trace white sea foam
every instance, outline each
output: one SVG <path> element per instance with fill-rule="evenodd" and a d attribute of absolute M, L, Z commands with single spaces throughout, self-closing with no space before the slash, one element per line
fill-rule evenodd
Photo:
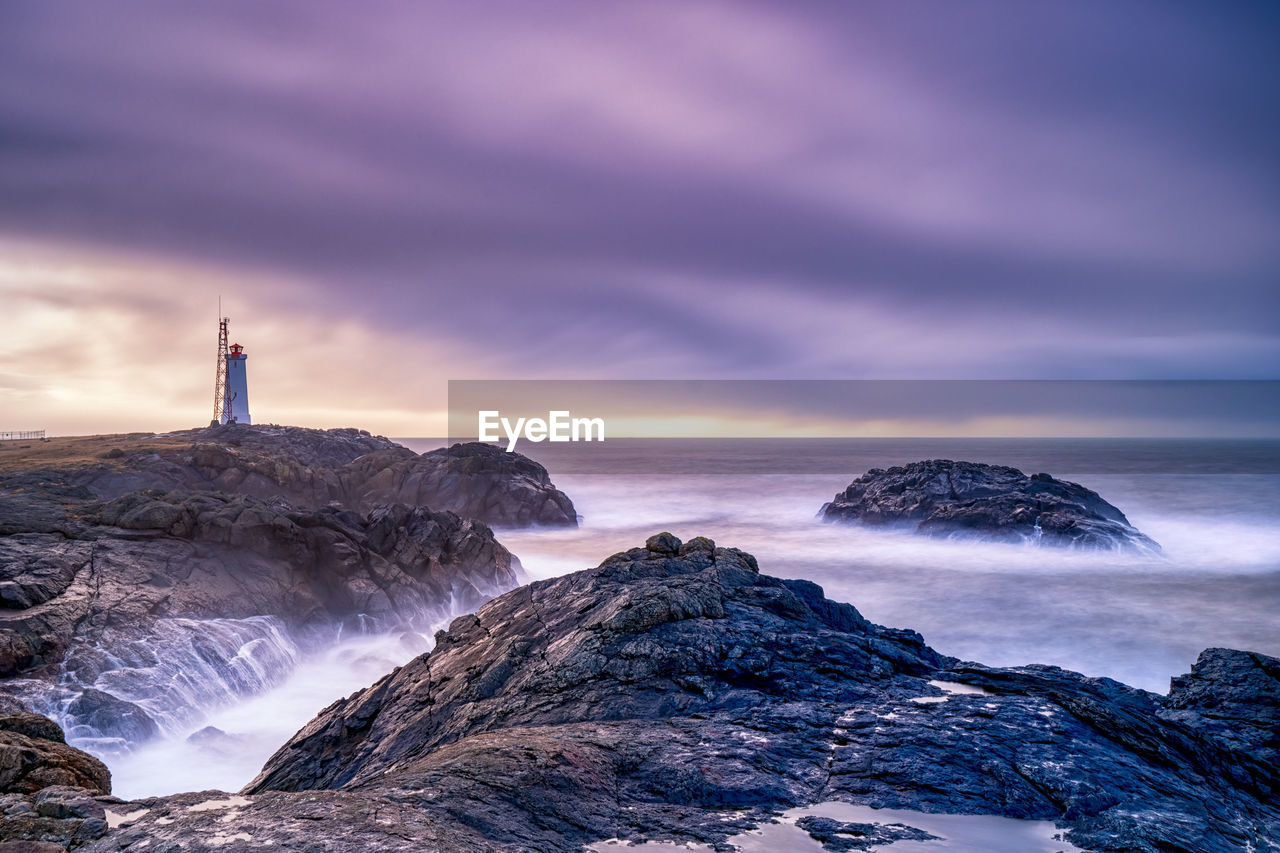
<path fill-rule="evenodd" d="M 849 602 L 876 623 L 919 630 L 930 644 L 944 653 L 997 666 L 1049 663 L 1165 693 L 1171 676 L 1186 672 L 1204 647 L 1222 646 L 1280 653 L 1280 477 L 1272 475 L 1073 474 L 1123 509 L 1134 525 L 1163 545 L 1163 556 L 931 538 L 908 532 L 823 523 L 815 517 L 819 507 L 852 479 L 849 475 L 710 474 L 650 476 L 630 473 L 557 475 L 556 483 L 572 496 L 585 523 L 577 530 L 505 530 L 498 533 L 533 578 L 554 576 L 595 565 L 608 554 L 640 545 L 651 533 L 666 529 L 684 539 L 701 534 L 756 555 L 765 574 L 814 580 L 834 599 Z"/>
<path fill-rule="evenodd" d="M 378 634 L 349 637 L 322 651 L 303 655 L 281 684 L 259 695 L 208 711 L 197 720 L 122 754 L 107 756 L 113 776 L 113 793 L 126 799 L 192 790 L 237 791 L 254 777 L 268 758 L 314 716 L 331 702 L 366 687 L 397 666 L 410 661 L 421 649 L 417 643 L 407 643 L 401 634 Z"/>

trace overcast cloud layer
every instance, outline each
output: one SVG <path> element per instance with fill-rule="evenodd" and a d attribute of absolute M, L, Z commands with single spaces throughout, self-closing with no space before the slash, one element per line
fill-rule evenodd
<path fill-rule="evenodd" d="M 0 6 L 0 239 L 39 250 L 46 266 L 115 251 L 137 265 L 208 270 L 211 282 L 127 276 L 87 289 L 135 316 L 134 331 L 200 329 L 189 363 L 204 364 L 212 298 L 230 289 L 259 349 L 300 374 L 299 346 L 336 322 L 370 345 L 362 368 L 325 393 L 327 407 L 350 392 L 367 408 L 442 410 L 444 377 L 1031 378 L 1274 378 L 1280 359 L 1280 57 L 1275 4 L 1085 3 L 330 3 L 273 1 L 206 4 L 7 2 Z M 33 368 L 33 347 L 0 344 L 0 393 L 33 406 L 72 367 Z M 9 265 L 0 282 L 32 305 L 69 293 Z M 397 354 L 437 380 L 430 400 L 407 396 Z M 83 313 L 81 336 L 102 319 Z M 191 299 L 157 291 L 195 288 Z"/>

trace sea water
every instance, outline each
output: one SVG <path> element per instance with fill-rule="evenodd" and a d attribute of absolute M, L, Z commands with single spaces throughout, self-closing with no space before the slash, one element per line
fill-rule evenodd
<path fill-rule="evenodd" d="M 595 565 L 605 556 L 643 543 L 650 534 L 666 529 L 683 539 L 701 535 L 754 554 L 765 574 L 816 581 L 832 599 L 851 603 L 875 623 L 918 630 L 939 652 L 993 666 L 1049 663 L 1164 693 L 1172 676 L 1187 672 L 1201 650 L 1218 645 L 1280 655 L 1280 441 L 956 439 L 618 440 L 615 445 L 532 445 L 529 453 L 547 465 L 557 486 L 570 495 L 583 519 L 578 530 L 510 530 L 498 534 L 534 577 L 548 577 Z M 1132 524 L 1162 545 L 1163 555 L 1149 555 L 933 538 L 902 531 L 824 523 L 816 517 L 823 504 L 866 470 L 930 458 L 945 458 L 1010 465 L 1082 483 L 1121 509 Z"/>
<path fill-rule="evenodd" d="M 877 624 L 917 629 L 938 652 L 997 666 L 1048 663 L 1166 693 L 1170 677 L 1188 671 L 1201 649 L 1218 645 L 1280 655 L 1280 442 L 1229 441 L 848 439 L 618 440 L 591 445 L 526 444 L 520 448 L 547 466 L 556 485 L 571 497 L 583 519 L 579 529 L 496 530 L 499 539 L 520 558 L 531 578 L 550 577 L 594 566 L 611 554 L 640 544 L 665 529 L 685 539 L 702 535 L 755 554 L 765 574 L 816 581 L 832 599 L 850 602 Z M 935 539 L 906 533 L 823 523 L 816 517 L 822 505 L 865 470 L 928 458 L 949 458 L 1011 465 L 1080 482 L 1119 507 L 1136 527 L 1163 545 L 1159 556 Z M 121 797 L 213 788 L 236 790 L 252 778 L 276 748 L 330 702 L 368 684 L 421 651 L 396 634 L 372 633 L 305 647 L 264 693 L 198 709 L 158 741 L 106 757 Z M 419 452 L 441 446 L 441 440 L 400 439 Z"/>

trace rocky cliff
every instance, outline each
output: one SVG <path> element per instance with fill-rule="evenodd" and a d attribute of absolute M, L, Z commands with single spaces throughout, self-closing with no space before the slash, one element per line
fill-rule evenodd
<path fill-rule="evenodd" d="M 971 536 L 995 540 L 1087 548 L 1120 549 L 1157 553 L 1160 546 L 1134 528 L 1121 511 L 1088 488 L 1041 473 L 1028 476 L 1016 468 L 950 460 L 929 460 L 886 469 L 873 469 L 859 477 L 818 512 L 824 520 L 879 526 L 904 526 L 924 534 L 946 536 Z"/>
<path fill-rule="evenodd" d="M 577 522 L 572 505 L 552 484 L 540 465 L 509 453 L 498 460 L 482 445 L 461 445 L 424 456 L 361 431 L 235 426 L 174 434 L 60 439 L 0 451 L 0 677 L 0 691 L 39 709 L 55 709 L 74 738 L 96 738 L 104 750 L 147 739 L 169 724 L 192 722 L 201 709 L 268 689 L 288 674 L 310 634 L 349 627 L 405 630 L 410 646 L 428 645 L 410 632 L 477 606 L 521 582 L 519 562 L 497 541 L 482 516 L 517 524 Z M 423 505 L 437 499 L 447 508 Z"/>
<path fill-rule="evenodd" d="M 135 490 L 210 490 L 274 500 L 280 497 L 300 507 L 321 507 L 333 503 L 362 513 L 383 502 L 420 505 L 501 526 L 577 526 L 577 514 L 570 499 L 553 485 L 544 467 L 523 456 L 480 443 L 458 444 L 420 455 L 390 440 L 353 429 L 318 430 L 295 427 L 230 425 L 155 435 L 143 434 L 54 439 L 25 446 L 0 447 L 0 491 L 61 489 L 66 495 L 110 499 Z"/>
<path fill-rule="evenodd" d="M 93 735 L 137 742 L 155 734 L 160 722 L 136 703 L 144 697 L 173 709 L 257 693 L 287 675 L 297 653 L 294 643 L 309 633 L 357 620 L 360 626 L 410 630 L 477 606 L 520 582 L 519 564 L 483 523 L 417 506 L 383 505 L 364 515 L 331 507 L 304 511 L 284 502 L 216 492 L 136 491 L 110 501 L 74 504 L 61 518 L 46 517 L 31 531 L 0 536 L 0 674 L 26 678 L 0 687 L 36 707 L 65 706 L 68 726 L 84 725 Z M 0 524 L 14 524 L 11 502 L 0 501 Z"/>
<path fill-rule="evenodd" d="M 299 510 L 286 503 L 214 492 L 144 492 L 131 492 L 113 501 L 83 504 L 54 524 L 0 538 L 0 675 L 60 660 L 62 652 L 74 641 L 91 645 L 106 631 L 143 633 L 161 618 L 244 618 L 270 614 L 294 629 L 335 622 L 359 614 L 393 624 L 430 610 L 469 609 L 518 583 L 518 564 L 484 524 L 420 507 L 387 504 L 366 515 L 338 509 Z"/>

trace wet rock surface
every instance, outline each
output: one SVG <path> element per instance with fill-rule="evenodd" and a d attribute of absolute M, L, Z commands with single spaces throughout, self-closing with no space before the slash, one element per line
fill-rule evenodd
<path fill-rule="evenodd" d="M 52 720 L 37 714 L 0 715 L 0 853 L 49 853 L 73 849 L 103 836 L 109 829 L 102 800 L 110 793 L 110 773 L 99 760 L 66 744 L 63 731 Z"/>
<path fill-rule="evenodd" d="M 486 524 L 417 506 L 381 505 L 365 515 L 330 507 L 306 511 L 282 502 L 214 492 L 143 491 L 104 502 L 85 502 L 67 511 L 59 531 L 0 536 L 0 579 L 26 591 L 23 605 L 0 608 L 0 674 L 11 676 L 0 689 L 36 708 L 61 707 L 64 722 L 75 735 L 136 744 L 159 734 L 162 722 L 137 702 L 153 698 L 177 713 L 234 695 L 253 696 L 287 674 L 297 654 L 294 638 L 351 627 L 390 629 L 424 625 L 475 607 L 520 583 L 519 563 L 495 538 Z"/>
<path fill-rule="evenodd" d="M 815 584 L 762 576 L 750 554 L 662 534 L 589 570 L 520 588 L 453 622 L 432 651 L 323 712 L 279 751 L 247 789 L 248 799 L 318 796 L 334 813 L 384 800 L 434 828 L 435 839 L 462 838 L 479 850 L 570 850 L 604 838 L 698 841 L 726 849 L 726 838 L 782 810 L 831 800 L 914 811 L 995 815 L 1057 821 L 1076 845 L 1090 850 L 1275 851 L 1280 827 L 1273 719 L 1277 660 L 1254 654 L 1210 649 L 1168 697 L 1050 667 L 990 668 L 937 654 L 915 632 L 875 627 L 850 606 L 827 600 Z M 169 837 L 199 837 L 180 820 L 163 828 Z M 306 799 L 272 799 L 284 819 Z M 331 850 L 358 849 L 335 837 Z"/>
<path fill-rule="evenodd" d="M 424 624 L 477 606 L 520 582 L 519 562 L 497 542 L 481 514 L 512 524 L 577 522 L 570 502 L 551 485 L 544 469 L 518 455 L 485 463 L 483 450 L 459 446 L 426 459 L 389 441 L 353 430 L 318 431 L 271 427 L 231 427 L 162 435 L 108 436 L 32 443 L 0 457 L 0 703 L 0 850 L 76 849 L 107 833 L 110 821 L 129 822 L 107 814 L 109 775 L 100 761 L 68 745 L 59 725 L 26 709 L 57 707 L 72 733 L 105 746 L 143 742 L 162 730 L 146 699 L 173 688 L 160 704 L 179 709 L 203 705 L 182 693 L 188 688 L 250 695 L 263 689 L 262 672 L 288 673 L 293 640 L 344 626 L 403 630 L 410 640 Z M 350 849 L 422 849 L 403 834 L 415 819 L 387 823 L 382 816 L 398 808 L 383 799 L 348 805 L 338 796 L 330 836 L 350 839 Z M 258 849 L 234 834 L 208 832 L 199 840 L 224 849 Z M 239 749 L 235 738 L 209 728 L 192 736 L 223 749 Z M 274 836 L 310 845 L 310 816 Z M 432 496 L 470 512 L 471 518 L 421 504 Z M 459 826 L 450 828 L 450 849 L 474 849 Z M 419 839 L 434 832 L 425 817 Z M 387 470 L 410 472 L 398 482 Z"/>
<path fill-rule="evenodd" d="M 79 849 L 96 852 L 145 850 L 151 853 L 189 853 L 193 851 L 231 851 L 235 853 L 265 850 L 308 851 L 349 851 L 353 853 L 481 853 L 497 849 L 471 829 L 391 797 L 344 792 L 320 791 L 300 794 L 272 792 L 252 797 L 233 796 L 221 791 L 206 791 L 133 801 L 110 807 L 121 822 L 108 835 Z"/>
<path fill-rule="evenodd" d="M 48 718 L 37 714 L 23 713 L 14 715 L 0 716 L 0 792 L 11 794 L 33 794 L 51 786 L 70 786 L 103 794 L 110 793 L 110 775 L 105 765 L 96 758 L 66 744 L 64 733 L 58 725 Z"/>
<path fill-rule="evenodd" d="M 214 492 L 130 492 L 112 501 L 83 504 L 66 513 L 59 531 L 0 536 L 0 580 L 27 590 L 28 605 L 0 609 L 0 673 L 11 674 L 57 662 L 71 645 L 92 645 L 107 634 L 143 634 L 159 619 L 277 617 L 284 625 L 300 629 L 360 614 L 394 624 L 429 609 L 471 608 L 518 583 L 518 562 L 496 541 L 487 525 L 421 507 L 384 505 L 365 515 L 339 509 L 301 510 L 286 503 Z"/>
<path fill-rule="evenodd" d="M 136 702 L 149 694 L 147 678 L 160 685 L 178 679 L 175 660 L 184 656 L 200 669 L 185 680 L 207 682 L 209 697 L 171 696 L 180 705 L 192 698 L 226 699 L 216 693 L 221 681 L 232 694 L 248 695 L 270 685 L 268 669 L 287 672 L 294 639 L 347 624 L 405 630 L 469 610 L 520 583 L 519 564 L 477 516 L 488 515 L 517 524 L 576 519 L 570 502 L 552 486 L 543 468 L 520 456 L 467 468 L 484 451 L 464 446 L 423 457 L 385 439 L 354 430 L 232 426 L 168 434 L 56 439 L 0 455 L 0 678 L 0 690 L 35 708 L 59 707 L 75 737 L 108 737 L 135 744 L 160 732 L 156 718 Z M 391 469 L 444 472 L 446 456 L 458 469 L 448 476 L 389 479 Z M 421 504 L 434 497 L 472 512 L 471 518 Z M 257 659 L 238 659 L 241 647 L 255 651 Z M 562 517 L 549 513 L 548 501 L 563 510 Z"/>
<path fill-rule="evenodd" d="M 818 512 L 825 521 L 853 522 L 874 526 L 897 526 L 934 536 L 971 536 L 984 539 L 1074 547 L 1159 552 L 1159 545 L 1132 526 L 1122 512 L 1086 487 L 1039 473 L 1029 476 L 1012 467 L 948 460 L 929 460 L 898 467 L 868 470 Z"/>

